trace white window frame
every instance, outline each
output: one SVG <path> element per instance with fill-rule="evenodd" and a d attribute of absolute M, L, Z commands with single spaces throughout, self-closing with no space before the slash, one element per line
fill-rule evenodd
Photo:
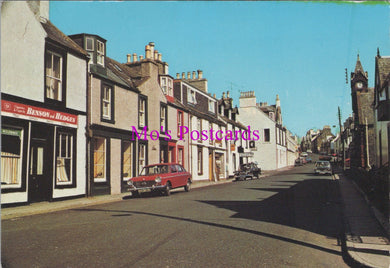
<path fill-rule="evenodd" d="M 167 117 L 166 119 L 167 111 L 167 106 L 161 105 L 160 106 L 160 131 L 162 126 L 162 132 L 166 132 L 166 123 Z"/>
<path fill-rule="evenodd" d="M 142 98 L 139 98 L 139 115 L 138 119 L 139 121 L 139 125 L 140 127 L 144 127 L 146 124 L 146 99 Z"/>
<path fill-rule="evenodd" d="M 208 102 L 209 106 L 208 104 L 209 108 L 209 112 L 215 113 L 215 102 L 209 99 Z"/>
<path fill-rule="evenodd" d="M 5 153 L 1 152 L 1 166 L 0 164 L 1 170 L 1 182 L 3 182 L 3 177 L 7 174 L 5 174 L 8 170 L 2 167 L 8 163 L 6 162 L 12 162 L 12 160 L 11 161 L 7 161 L 7 159 L 15 159 L 18 158 L 19 160 L 18 166 L 16 170 L 17 174 L 15 179 L 16 183 L 4 184 L 0 185 L 2 189 L 16 188 L 20 188 L 22 184 L 22 177 L 23 155 L 23 151 L 24 143 L 23 145 L 24 137 L 24 129 L 19 127 L 7 125 L 3 125 L 1 131 L 1 136 L 7 129 L 10 131 L 14 130 L 16 131 L 20 131 L 20 136 L 19 134 L 20 142 L 20 149 L 19 156 L 6 155 Z M 15 136 L 17 135 L 13 135 L 11 136 Z"/>
<path fill-rule="evenodd" d="M 86 50 L 89 51 L 94 51 L 94 39 L 90 37 L 86 37 Z M 92 42 L 92 46 L 90 49 L 88 46 L 88 41 L 91 40 Z"/>
<path fill-rule="evenodd" d="M 194 90 L 190 88 L 188 88 L 187 95 L 188 95 L 187 97 L 187 101 L 190 103 L 195 104 L 197 103 L 196 98 L 196 94 L 195 90 Z"/>
<path fill-rule="evenodd" d="M 104 66 L 105 49 L 105 47 L 104 43 L 98 40 L 96 40 L 97 42 L 97 64 L 99 64 L 103 66 Z"/>
<path fill-rule="evenodd" d="M 105 85 L 103 85 L 103 89 L 102 104 L 102 117 L 105 119 L 111 119 L 112 115 L 112 87 Z M 108 91 L 108 95 L 107 93 Z"/>
<path fill-rule="evenodd" d="M 169 93 L 168 92 L 167 87 L 168 89 L 167 82 L 167 77 L 161 77 L 161 86 L 162 90 L 165 95 Z"/>
<path fill-rule="evenodd" d="M 46 93 L 45 93 L 47 98 L 59 101 L 62 101 L 62 85 L 63 59 L 62 55 L 59 54 L 49 50 L 47 50 L 46 53 L 46 57 L 45 68 L 46 76 L 45 83 Z M 59 77 L 55 77 L 53 74 L 54 58 L 56 57 L 60 58 L 59 59 L 59 64 L 58 64 L 60 69 L 58 73 L 59 73 Z M 52 81 L 58 83 L 58 89 L 57 98 L 54 96 L 55 94 L 52 83 Z M 51 61 L 51 68 L 48 68 L 47 63 L 48 57 L 50 57 Z"/>
<path fill-rule="evenodd" d="M 138 173 L 139 175 L 142 170 L 142 169 L 146 164 L 146 146 L 147 145 L 140 143 L 138 147 L 139 147 L 138 158 Z M 143 150 L 143 155 L 141 158 L 141 153 Z"/>
<path fill-rule="evenodd" d="M 60 131 L 58 134 L 58 146 L 56 149 L 58 153 L 58 156 L 56 156 L 56 184 L 59 185 L 69 185 L 73 183 L 73 159 L 74 143 L 74 139 L 73 134 L 65 132 Z M 60 173 L 59 166 L 60 160 L 63 160 L 65 164 L 65 160 L 70 160 L 70 172 L 69 177 L 67 181 L 63 181 L 59 180 L 59 171 Z M 66 156 L 62 157 L 63 152 L 62 151 L 62 141 L 61 136 L 63 135 L 67 136 L 66 137 L 66 146 L 65 151 L 66 149 L 65 155 Z M 70 147 L 69 145 L 70 142 Z M 69 151 L 70 148 L 70 153 Z"/>

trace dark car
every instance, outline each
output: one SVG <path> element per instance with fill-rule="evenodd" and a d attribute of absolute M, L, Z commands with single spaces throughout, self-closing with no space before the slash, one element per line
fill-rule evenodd
<path fill-rule="evenodd" d="M 189 191 L 191 187 L 192 180 L 191 179 L 191 174 L 184 169 L 180 164 L 172 163 L 166 163 L 162 164 L 158 164 L 145 166 L 141 171 L 140 176 L 129 179 L 127 183 L 129 187 L 127 191 L 131 191 L 134 196 L 138 196 L 142 193 L 147 192 L 158 191 L 166 195 L 170 195 L 170 190 L 176 188 L 180 187 L 184 187 L 184 191 Z"/>
<path fill-rule="evenodd" d="M 258 167 L 256 163 L 252 162 L 251 163 L 241 164 L 239 170 L 234 172 L 234 176 L 235 180 L 244 180 L 258 178 L 261 173 L 261 168 Z"/>
<path fill-rule="evenodd" d="M 297 158 L 295 161 L 294 167 L 295 166 L 302 166 L 303 164 L 303 160 L 301 158 Z"/>
<path fill-rule="evenodd" d="M 312 158 L 308 157 L 306 157 L 306 162 L 308 163 L 312 163 Z"/>

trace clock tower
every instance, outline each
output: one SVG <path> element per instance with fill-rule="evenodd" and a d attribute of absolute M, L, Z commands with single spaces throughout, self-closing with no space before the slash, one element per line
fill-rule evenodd
<path fill-rule="evenodd" d="M 368 92 L 368 73 L 364 71 L 361 63 L 360 60 L 359 53 L 357 56 L 357 60 L 354 72 L 351 73 L 351 85 L 352 105 L 352 109 L 354 114 L 357 115 L 358 111 L 357 99 L 357 95 L 361 93 L 365 93 Z M 355 120 L 357 119 L 356 117 Z"/>

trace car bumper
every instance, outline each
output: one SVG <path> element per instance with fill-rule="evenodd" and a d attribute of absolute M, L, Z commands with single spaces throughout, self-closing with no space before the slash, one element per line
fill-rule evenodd
<path fill-rule="evenodd" d="M 332 171 L 326 170 L 317 170 L 316 169 L 315 174 L 327 174 L 332 175 Z"/>
<path fill-rule="evenodd" d="M 166 189 L 166 185 L 153 185 L 155 186 L 147 187 L 141 187 L 129 186 L 127 190 L 127 191 L 134 192 L 142 193 L 147 192 L 158 191 L 162 191 Z"/>

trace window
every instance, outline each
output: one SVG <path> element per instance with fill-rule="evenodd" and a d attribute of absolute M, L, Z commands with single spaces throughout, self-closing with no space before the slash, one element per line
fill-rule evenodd
<path fill-rule="evenodd" d="M 97 63 L 103 66 L 104 66 L 104 58 L 105 52 L 104 43 L 98 40 L 97 41 Z"/>
<path fill-rule="evenodd" d="M 107 85 L 103 85 L 102 88 L 102 104 L 101 102 L 102 108 L 102 121 L 107 120 L 111 121 L 114 120 L 113 111 L 114 113 L 114 106 L 113 108 L 114 100 L 113 88 Z"/>
<path fill-rule="evenodd" d="M 144 144 L 139 144 L 139 148 L 138 161 L 138 171 L 139 173 L 143 170 L 142 169 L 146 164 L 146 145 Z"/>
<path fill-rule="evenodd" d="M 167 129 L 167 106 L 164 104 L 160 104 L 160 128 L 161 132 L 165 133 Z"/>
<path fill-rule="evenodd" d="M 146 114 L 147 108 L 147 101 L 146 97 L 142 96 L 140 96 L 139 99 L 139 127 L 142 128 L 145 126 L 146 126 L 147 122 Z"/>
<path fill-rule="evenodd" d="M 133 156 L 132 158 L 133 152 L 133 145 L 131 142 L 127 141 L 123 141 L 122 146 L 122 173 L 123 171 L 122 178 L 125 182 L 126 181 L 133 175 Z"/>
<path fill-rule="evenodd" d="M 1 188 L 14 188 L 21 187 L 22 158 L 23 140 L 23 130 L 18 128 L 3 126 L 1 130 Z"/>
<path fill-rule="evenodd" d="M 45 83 L 46 91 L 46 98 L 53 99 L 53 100 L 62 101 L 62 60 L 63 62 L 62 56 L 50 51 L 46 51 L 46 61 L 45 66 L 46 70 L 46 79 Z"/>
<path fill-rule="evenodd" d="M 94 182 L 105 182 L 106 180 L 106 138 L 96 137 L 93 139 L 94 149 Z"/>
<path fill-rule="evenodd" d="M 93 51 L 94 49 L 94 39 L 89 37 L 87 37 L 86 40 L 86 50 L 89 51 Z"/>
<path fill-rule="evenodd" d="M 166 77 L 162 77 L 161 80 L 161 87 L 163 91 L 164 94 L 167 94 L 168 93 L 167 86 L 167 79 Z"/>
<path fill-rule="evenodd" d="M 210 135 L 209 140 L 209 144 L 213 145 L 211 144 L 213 144 L 213 140 L 212 136 L 216 135 L 215 134 L 214 132 L 213 134 L 213 129 L 212 124 L 213 123 L 209 122 L 209 131 Z"/>
<path fill-rule="evenodd" d="M 196 101 L 196 94 L 194 90 L 190 89 L 188 89 L 188 102 L 194 104 L 198 103 Z"/>
<path fill-rule="evenodd" d="M 180 127 L 183 126 L 184 119 L 184 115 L 183 112 L 178 110 L 177 117 L 177 134 L 179 137 L 180 131 Z"/>
<path fill-rule="evenodd" d="M 270 129 L 264 129 L 264 142 L 270 142 Z"/>
<path fill-rule="evenodd" d="M 197 129 L 201 134 L 202 128 L 202 121 L 199 117 L 197 120 Z M 200 142 L 201 144 L 202 140 L 202 139 L 201 136 L 198 140 L 198 142 Z"/>
<path fill-rule="evenodd" d="M 202 148 L 200 147 L 198 147 L 198 152 L 197 167 L 198 175 L 202 175 L 203 173 L 203 157 Z"/>
<path fill-rule="evenodd" d="M 183 166 L 184 166 L 184 149 L 182 148 L 178 148 L 178 163 Z"/>
<path fill-rule="evenodd" d="M 211 100 L 208 101 L 209 107 L 209 112 L 215 113 L 215 102 Z"/>
<path fill-rule="evenodd" d="M 56 146 L 57 144 L 56 153 L 56 182 L 58 185 L 67 184 L 71 184 L 73 180 L 73 145 L 74 147 L 73 139 L 73 135 L 68 133 L 62 133 L 60 132 L 57 137 Z"/>
<path fill-rule="evenodd" d="M 170 78 L 166 79 L 168 80 L 168 94 L 169 96 L 173 96 L 173 83 L 172 79 L 168 79 Z"/>

